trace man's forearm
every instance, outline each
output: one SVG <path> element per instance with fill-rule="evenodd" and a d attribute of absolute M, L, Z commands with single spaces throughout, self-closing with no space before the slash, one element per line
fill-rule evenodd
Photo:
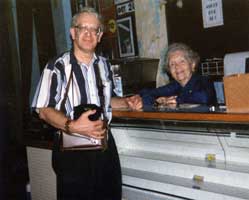
<path fill-rule="evenodd" d="M 128 108 L 134 110 L 141 110 L 141 109 L 143 106 L 142 98 L 138 95 L 134 95 L 130 97 L 122 97 L 124 98 L 118 97 L 113 97 L 111 103 L 112 108 L 116 109 L 123 108 Z"/>
<path fill-rule="evenodd" d="M 56 128 L 64 130 L 65 126 L 65 124 L 68 118 L 61 112 L 52 108 L 46 107 L 48 108 L 40 108 L 39 111 L 39 117 L 44 120 L 48 123 Z"/>
<path fill-rule="evenodd" d="M 121 108 L 128 108 L 129 106 L 127 102 L 126 98 L 118 97 L 113 97 L 111 100 L 111 104 L 112 108 L 116 109 Z"/>

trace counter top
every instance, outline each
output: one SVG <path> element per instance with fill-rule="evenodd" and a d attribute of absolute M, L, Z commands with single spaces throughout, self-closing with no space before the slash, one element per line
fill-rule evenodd
<path fill-rule="evenodd" d="M 134 118 L 158 120 L 172 120 L 193 121 L 200 121 L 221 122 L 242 123 L 248 123 L 249 125 L 249 113 L 238 113 L 216 112 L 169 112 L 147 111 L 141 111 L 123 110 L 119 110 L 113 109 L 113 117 L 116 118 Z"/>

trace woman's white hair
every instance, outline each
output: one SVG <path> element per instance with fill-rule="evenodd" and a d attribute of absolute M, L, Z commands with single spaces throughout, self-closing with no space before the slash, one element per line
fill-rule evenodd
<path fill-rule="evenodd" d="M 168 48 L 166 52 L 165 61 L 166 70 L 169 71 L 169 60 L 170 54 L 175 53 L 173 52 L 179 51 L 183 52 L 185 57 L 189 62 L 190 63 L 194 63 L 195 67 L 197 66 L 200 60 L 200 58 L 197 52 L 193 51 L 189 46 L 183 43 L 172 43 Z"/>

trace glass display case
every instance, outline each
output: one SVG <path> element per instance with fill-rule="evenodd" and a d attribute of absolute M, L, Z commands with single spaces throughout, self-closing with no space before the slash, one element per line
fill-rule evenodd
<path fill-rule="evenodd" d="M 148 112 L 118 111 L 113 110 L 113 114 L 114 118 L 112 122 L 112 132 L 115 138 L 118 149 L 122 167 L 124 191 L 124 198 L 141 200 L 146 197 L 150 197 L 156 200 L 167 199 L 198 199 L 202 200 L 219 199 L 232 199 L 237 200 L 247 199 L 249 195 L 249 127 L 248 114 L 231 114 L 220 112 L 186 112 L 182 111 L 172 112 L 159 112 L 152 111 Z"/>

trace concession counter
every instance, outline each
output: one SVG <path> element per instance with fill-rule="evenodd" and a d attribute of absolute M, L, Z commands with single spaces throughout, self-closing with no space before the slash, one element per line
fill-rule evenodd
<path fill-rule="evenodd" d="M 240 200 L 249 199 L 249 113 L 244 114 L 236 113 L 227 113 L 221 109 L 192 108 L 188 109 L 182 108 L 172 110 L 170 109 L 161 108 L 159 109 L 145 109 L 142 111 L 120 110 L 113 110 L 113 119 L 111 124 L 112 132 L 115 138 L 120 157 L 123 179 L 123 200 L 167 200 L 189 199 L 208 200 Z M 27 137 L 27 149 L 31 186 L 31 192 L 33 199 L 55 199 L 55 178 L 51 166 L 51 143 L 48 138 L 44 137 L 35 138 L 33 132 L 33 137 Z"/>

